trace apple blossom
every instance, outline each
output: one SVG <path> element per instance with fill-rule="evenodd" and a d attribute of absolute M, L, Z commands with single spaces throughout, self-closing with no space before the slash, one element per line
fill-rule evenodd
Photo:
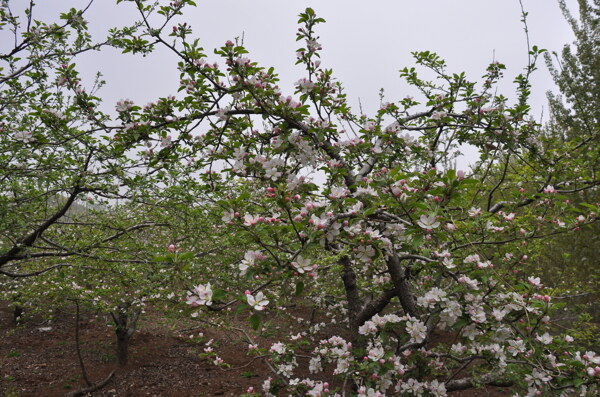
<path fill-rule="evenodd" d="M 200 306 L 204 305 L 208 306 L 212 305 L 212 299 L 213 293 L 210 282 L 205 285 L 199 284 L 192 289 L 192 291 L 188 291 L 188 295 L 186 301 L 186 303 L 192 306 Z"/>
<path fill-rule="evenodd" d="M 417 222 L 418 225 L 424 229 L 430 230 L 436 228 L 440 227 L 440 222 L 436 220 L 436 215 L 434 214 L 430 214 L 432 215 L 421 215 L 421 216 Z"/>
<path fill-rule="evenodd" d="M 246 291 L 246 295 L 247 303 L 255 309 L 255 310 L 260 311 L 264 310 L 265 308 L 269 303 L 262 291 L 259 291 L 255 296 L 250 293 L 250 291 Z"/>

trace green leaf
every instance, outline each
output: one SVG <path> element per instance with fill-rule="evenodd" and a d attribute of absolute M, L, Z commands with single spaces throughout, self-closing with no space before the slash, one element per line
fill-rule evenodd
<path fill-rule="evenodd" d="M 187 253 L 180 254 L 178 257 L 179 260 L 186 260 L 191 259 L 196 255 L 192 252 L 185 252 Z"/>
<path fill-rule="evenodd" d="M 213 289 L 213 300 L 218 301 L 224 300 L 226 297 L 226 292 L 223 290 L 219 289 L 215 289 L 214 291 Z"/>
<path fill-rule="evenodd" d="M 257 330 L 259 328 L 261 320 L 260 316 L 257 314 L 253 314 L 249 319 L 251 326 L 254 330 Z"/>
<path fill-rule="evenodd" d="M 245 310 L 250 308 L 250 306 L 249 305 L 245 303 L 242 303 L 238 305 L 235 310 L 235 313 L 238 314 Z"/>
<path fill-rule="evenodd" d="M 296 283 L 295 294 L 295 296 L 300 296 L 302 293 L 304 289 L 304 282 L 302 281 L 300 281 Z"/>

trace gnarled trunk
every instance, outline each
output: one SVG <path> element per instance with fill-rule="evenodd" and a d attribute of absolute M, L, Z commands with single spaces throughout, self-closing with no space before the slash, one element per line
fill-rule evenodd
<path fill-rule="evenodd" d="M 346 256 L 340 259 L 340 263 L 343 265 L 343 269 L 341 277 L 344 284 L 348 306 L 348 319 L 351 335 L 351 341 L 354 345 L 358 339 L 358 328 L 363 324 L 360 324 L 359 316 L 362 306 L 362 302 L 359 295 L 359 292 L 356 280 L 356 275 L 352 267 L 350 259 Z"/>
<path fill-rule="evenodd" d="M 119 366 L 125 366 L 128 362 L 128 354 L 129 342 L 136 329 L 137 322 L 139 315 L 139 310 L 134 310 L 130 315 L 128 308 L 120 307 L 117 315 L 111 314 L 116 326 L 115 331 L 117 339 L 117 358 Z"/>

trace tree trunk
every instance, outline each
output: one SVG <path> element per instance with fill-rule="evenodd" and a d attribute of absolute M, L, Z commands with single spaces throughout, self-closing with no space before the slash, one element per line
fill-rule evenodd
<path fill-rule="evenodd" d="M 406 269 L 401 264 L 398 256 L 395 252 L 386 260 L 389 273 L 391 277 L 395 290 L 397 296 L 405 313 L 410 316 L 417 317 L 417 309 L 414 297 L 410 291 L 410 286 L 406 274 Z"/>
<path fill-rule="evenodd" d="M 360 298 L 356 279 L 356 275 L 352 267 L 350 259 L 346 256 L 341 258 L 340 262 L 343 266 L 343 269 L 341 277 L 344 284 L 348 306 L 348 319 L 351 335 L 351 341 L 354 346 L 357 342 L 359 336 L 358 329 L 362 324 L 359 323 L 359 314 L 362 308 L 362 302 Z"/>
<path fill-rule="evenodd" d="M 116 317 L 112 312 L 111 315 L 116 325 L 115 332 L 117 339 L 117 357 L 119 366 L 126 366 L 128 362 L 128 350 L 130 338 L 136 330 L 136 326 L 139 315 L 139 311 L 134 311 L 130 315 L 127 308 L 120 308 L 118 315 Z"/>
<path fill-rule="evenodd" d="M 117 357 L 119 366 L 126 366 L 128 362 L 128 347 L 130 337 L 128 334 L 126 328 L 125 330 L 119 329 L 118 326 L 116 330 L 117 342 Z"/>
<path fill-rule="evenodd" d="M 23 315 L 24 311 L 23 307 L 19 306 L 20 305 L 16 305 L 14 306 L 13 317 L 15 324 L 19 324 L 21 320 L 21 316 Z"/>

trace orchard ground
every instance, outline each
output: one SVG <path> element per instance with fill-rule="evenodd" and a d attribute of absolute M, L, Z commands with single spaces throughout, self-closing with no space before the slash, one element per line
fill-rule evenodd
<path fill-rule="evenodd" d="M 168 319 L 156 312 L 147 313 L 131 342 L 129 364 L 121 369 L 117 367 L 115 353 L 115 339 L 113 329 L 107 326 L 109 318 L 89 312 L 82 314 L 80 324 L 80 346 L 89 377 L 95 383 L 107 377 L 112 370 L 116 369 L 115 377 L 103 388 L 89 395 L 94 396 L 238 396 L 246 392 L 249 386 L 260 392 L 262 380 L 273 375 L 263 361 L 245 355 L 248 343 L 241 332 L 228 332 L 213 326 L 186 319 Z M 12 307 L 2 301 L 0 305 L 0 365 L 1 370 L 0 393 L 1 397 L 49 397 L 62 396 L 85 387 L 77 360 L 75 345 L 75 318 L 72 312 L 60 312 L 53 323 L 32 319 L 17 327 L 13 321 Z M 307 305 L 288 308 L 291 315 L 308 320 L 302 325 L 289 317 L 274 313 L 273 321 L 280 325 L 274 332 L 260 334 L 252 330 L 243 316 L 229 315 L 228 324 L 244 330 L 261 346 L 267 346 L 284 336 L 288 328 L 297 328 L 299 332 L 313 323 L 328 320 Z M 511 388 L 491 387 L 452 392 L 450 396 L 461 397 L 487 396 L 512 396 Z M 215 351 L 230 367 L 218 367 L 213 364 L 213 358 L 201 356 L 211 339 Z M 329 324 L 321 331 L 325 334 L 345 333 L 342 328 Z M 301 365 L 295 374 L 300 377 L 308 376 L 307 365 Z M 437 338 L 450 338 L 452 335 L 437 335 Z"/>

